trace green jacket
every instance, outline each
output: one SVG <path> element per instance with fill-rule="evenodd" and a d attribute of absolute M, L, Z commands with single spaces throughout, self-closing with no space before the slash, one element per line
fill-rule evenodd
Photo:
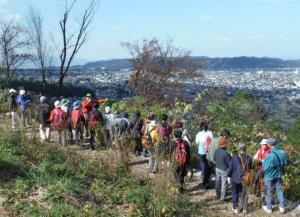
<path fill-rule="evenodd" d="M 270 153 L 263 163 L 262 166 L 263 171 L 265 175 L 265 181 L 273 181 L 273 180 L 281 178 L 283 174 L 283 169 L 287 164 L 287 160 L 286 155 L 284 151 L 276 147 L 273 147 L 270 152 Z"/>

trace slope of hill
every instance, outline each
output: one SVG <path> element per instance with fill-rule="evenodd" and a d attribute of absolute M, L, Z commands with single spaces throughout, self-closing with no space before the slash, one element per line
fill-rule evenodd
<path fill-rule="evenodd" d="M 263 57 L 262 58 L 256 57 L 248 57 L 243 56 L 239 57 L 235 57 L 231 58 L 227 57 L 221 58 L 197 57 L 190 57 L 195 61 L 200 62 L 204 64 L 204 69 L 215 70 L 243 69 L 261 69 L 284 68 L 300 68 L 300 60 L 285 60 L 277 58 L 273 58 Z M 104 68 L 110 71 L 116 71 L 127 68 L 132 68 L 132 64 L 130 63 L 130 59 L 114 59 L 110 60 L 102 60 L 88 63 L 84 65 L 80 65 L 74 66 L 71 68 L 80 70 L 81 69 L 85 69 L 89 68 L 98 69 Z"/>

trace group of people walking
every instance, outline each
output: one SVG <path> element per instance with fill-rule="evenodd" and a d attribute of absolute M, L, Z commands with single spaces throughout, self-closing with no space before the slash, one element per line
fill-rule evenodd
<path fill-rule="evenodd" d="M 153 113 L 148 114 L 144 122 L 139 111 L 135 112 L 134 116 L 131 120 L 127 112 L 112 112 L 110 107 L 105 107 L 104 112 L 100 112 L 100 104 L 98 100 L 93 100 L 91 94 L 87 94 L 82 101 L 76 101 L 71 104 L 67 98 L 54 102 L 54 108 L 47 103 L 46 97 L 41 96 L 36 111 L 35 117 L 39 127 L 41 142 L 50 141 L 50 132 L 54 133 L 57 142 L 65 147 L 68 141 L 79 144 L 84 138 L 88 138 L 90 148 L 95 149 L 95 128 L 98 124 L 103 128 L 106 147 L 112 147 L 116 140 L 125 134 L 130 135 L 134 144 L 134 152 L 136 156 L 142 155 L 149 159 L 149 173 L 155 174 L 163 164 L 169 165 L 171 161 L 175 164 L 174 173 L 180 187 L 179 191 L 184 191 L 184 179 L 190 167 L 191 155 L 191 139 L 186 128 L 181 120 L 176 120 L 172 123 L 168 123 L 168 116 L 164 114 L 158 117 Z M 200 122 L 199 131 L 196 135 L 194 140 L 198 148 L 199 166 L 201 170 L 202 180 L 201 187 L 208 190 L 211 186 L 210 175 L 214 172 L 216 176 L 215 181 L 216 199 L 222 202 L 226 201 L 226 191 L 229 183 L 231 185 L 232 209 L 235 214 L 240 212 L 238 202 L 240 197 L 243 214 L 248 212 L 248 200 L 247 187 L 252 171 L 255 165 L 260 175 L 264 177 L 264 186 L 265 204 L 263 208 L 267 213 L 272 213 L 272 188 L 275 187 L 279 204 L 279 211 L 285 213 L 285 200 L 281 187 L 283 171 L 288 162 L 285 153 L 277 147 L 277 141 L 272 138 L 262 140 L 259 149 L 253 158 L 247 154 L 247 144 L 239 144 L 237 153 L 228 153 L 228 147 L 232 146 L 230 139 L 231 135 L 229 130 L 224 129 L 219 137 L 215 137 L 206 122 Z M 12 119 L 12 128 L 17 129 L 17 108 L 20 107 L 23 127 L 28 127 L 27 107 L 32 103 L 30 97 L 26 96 L 25 90 L 16 91 L 12 88 L 9 92 L 8 104 Z"/>

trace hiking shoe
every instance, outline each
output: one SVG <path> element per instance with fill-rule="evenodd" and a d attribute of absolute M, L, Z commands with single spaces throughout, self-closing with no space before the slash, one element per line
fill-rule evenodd
<path fill-rule="evenodd" d="M 262 209 L 268 213 L 272 213 L 272 210 L 268 209 L 267 206 L 263 206 L 262 208 L 264 208 Z"/>
<path fill-rule="evenodd" d="M 248 210 L 247 209 L 243 209 L 242 213 L 243 211 L 243 214 L 247 214 L 248 212 Z"/>
<path fill-rule="evenodd" d="M 285 208 L 279 207 L 279 212 L 281 213 L 285 213 Z"/>
<path fill-rule="evenodd" d="M 233 208 L 232 206 L 232 211 L 236 214 L 240 213 L 239 212 L 239 209 L 237 208 Z"/>

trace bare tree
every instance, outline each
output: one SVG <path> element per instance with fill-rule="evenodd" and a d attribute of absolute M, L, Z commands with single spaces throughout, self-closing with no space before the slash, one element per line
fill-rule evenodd
<path fill-rule="evenodd" d="M 10 22 L 0 24 L 0 52 L 2 64 L 2 68 L 1 70 L 5 78 L 6 78 L 9 83 L 16 72 L 16 70 L 26 62 L 29 61 L 30 56 L 31 55 L 25 52 L 25 48 L 28 44 L 24 37 L 25 30 L 19 25 L 15 23 L 14 20 L 8 21 Z"/>
<path fill-rule="evenodd" d="M 51 70 L 50 69 L 52 58 L 49 45 L 46 41 L 43 29 L 43 18 L 39 11 L 32 7 L 31 6 L 28 10 L 27 15 L 27 21 L 28 29 L 27 31 L 30 44 L 30 48 L 32 52 L 33 56 L 33 60 L 35 64 L 39 69 L 41 74 L 42 81 L 44 88 L 45 92 L 46 91 L 47 81 L 46 76 L 47 70 Z"/>
<path fill-rule="evenodd" d="M 60 27 L 60 31 L 62 42 L 61 47 L 56 44 L 56 49 L 58 50 L 60 62 L 59 73 L 58 90 L 61 95 L 64 82 L 64 79 L 68 74 L 70 66 L 74 58 L 80 49 L 85 43 L 87 39 L 88 34 L 90 30 L 90 26 L 97 10 L 97 0 L 91 0 L 88 6 L 85 10 L 79 21 L 78 31 L 74 32 L 70 32 L 70 29 L 68 25 L 69 18 L 73 8 L 77 0 L 73 0 L 69 6 L 66 2 L 66 5 L 63 16 L 59 23 Z"/>
<path fill-rule="evenodd" d="M 161 42 L 154 38 L 154 39 L 138 41 L 131 43 L 130 42 L 122 43 L 122 45 L 129 53 L 133 57 L 131 61 L 135 71 L 130 75 L 129 82 L 129 86 L 134 89 L 136 93 L 144 97 L 147 103 L 156 102 L 161 102 L 170 104 L 174 103 L 175 98 L 181 99 L 181 98 L 185 97 L 186 91 L 185 83 L 191 79 L 201 76 L 201 74 L 196 72 L 200 65 L 193 62 L 190 56 L 191 51 L 175 47 L 172 40 L 168 40 Z"/>

